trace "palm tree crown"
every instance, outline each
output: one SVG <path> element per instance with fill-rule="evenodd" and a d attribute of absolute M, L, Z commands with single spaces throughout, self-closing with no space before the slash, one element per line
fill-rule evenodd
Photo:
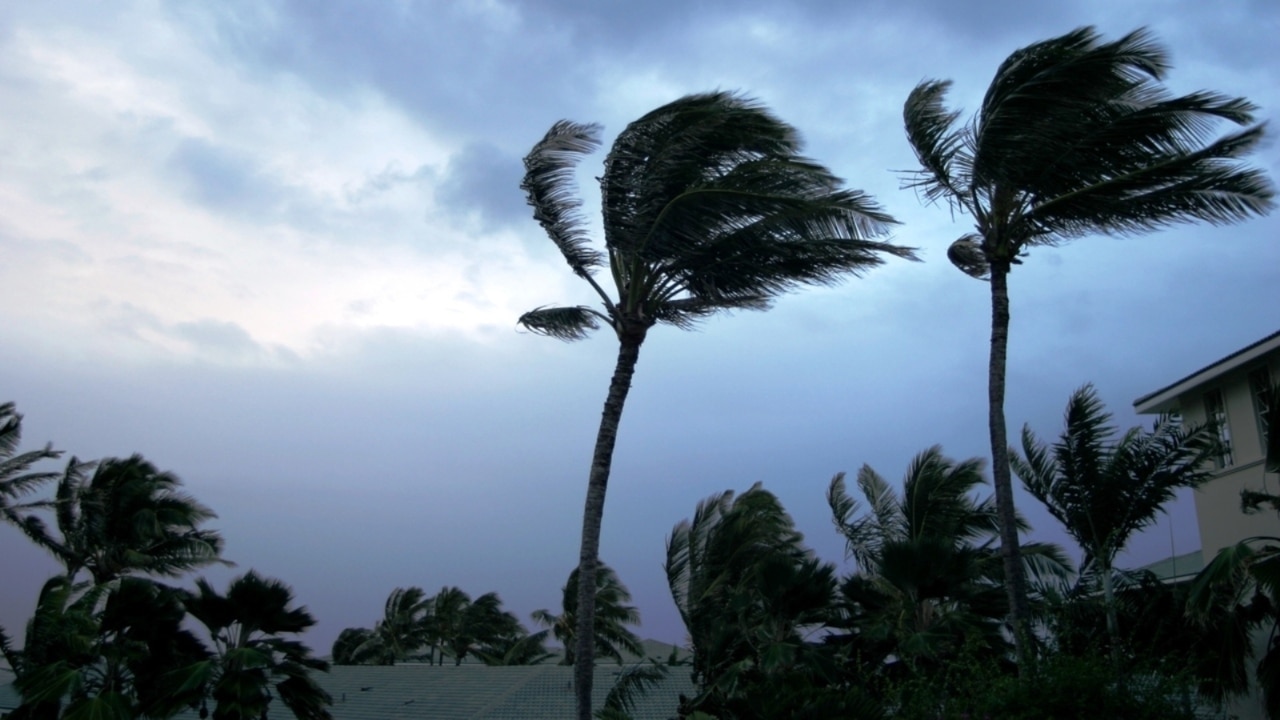
<path fill-rule="evenodd" d="M 28 520 L 32 537 L 49 550 L 66 566 L 68 577 L 72 579 L 82 570 L 88 570 L 97 584 L 131 573 L 173 576 L 220 561 L 223 539 L 217 531 L 201 529 L 199 525 L 217 515 L 180 489 L 181 481 L 176 475 L 158 469 L 138 454 L 125 459 L 110 458 L 95 464 L 70 461 L 57 486 L 55 520 L 63 539 L 57 540 L 43 531 L 43 524 Z"/>
<path fill-rule="evenodd" d="M 528 329 L 563 339 L 579 339 L 602 322 L 621 335 L 664 323 L 685 327 L 717 311 L 738 308 L 765 309 L 772 298 L 802 284 L 829 283 L 882 263 L 881 253 L 911 258 L 910 249 L 868 239 L 883 234 L 892 220 L 864 193 L 846 189 L 827 169 L 799 155 L 800 141 L 794 129 L 771 115 L 759 103 L 725 92 L 691 95 L 657 109 L 629 125 L 614 142 L 601 181 L 605 251 L 590 247 L 572 182 L 575 161 L 600 146 L 600 126 L 558 121 L 526 158 L 525 188 L 537 219 L 575 272 L 592 286 L 602 302 L 603 311 L 581 306 L 536 309 L 519 320 Z M 599 283 L 596 273 L 607 267 L 617 294 L 612 297 Z"/>

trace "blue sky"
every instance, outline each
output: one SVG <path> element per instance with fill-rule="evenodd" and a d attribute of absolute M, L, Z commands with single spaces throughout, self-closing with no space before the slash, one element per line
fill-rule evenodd
<path fill-rule="evenodd" d="M 919 249 L 924 263 L 894 262 L 843 285 L 785 296 L 771 311 L 715 317 L 691 334 L 661 327 L 646 342 L 621 428 L 601 550 L 636 596 L 647 636 L 678 642 L 684 635 L 661 574 L 664 536 L 707 495 L 760 482 L 779 495 L 816 551 L 834 562 L 843 558 L 822 494 L 832 475 L 868 464 L 897 479 L 915 453 L 937 442 L 953 457 L 985 456 L 988 290 L 947 263 L 944 249 L 971 226 L 899 187 L 915 160 L 901 132 L 901 102 L 922 78 L 953 78 L 952 103 L 974 109 L 999 62 L 1017 47 L 1091 23 L 1111 38 L 1145 24 L 1173 53 L 1172 91 L 1208 88 L 1253 99 L 1263 119 L 1277 116 L 1280 7 L 1271 2 L 791 2 L 306 2 L 49 2 L 0 5 L 0 395 L 24 412 L 26 447 L 50 443 L 84 459 L 143 453 L 215 510 L 235 569 L 209 571 L 216 580 L 252 568 L 288 581 L 321 622 L 309 638 L 322 653 L 343 627 L 372 624 L 393 587 L 458 585 L 474 595 L 496 590 L 519 616 L 555 604 L 575 558 L 589 454 L 616 347 L 606 334 L 571 345 L 517 331 L 515 318 L 537 305 L 593 302 L 531 218 L 519 189 L 522 156 L 556 119 L 603 122 L 607 142 L 632 118 L 688 92 L 733 88 L 760 99 L 805 136 L 808 152 L 902 220 L 893 240 Z M 1136 238 L 1088 237 L 1058 248 L 1037 249 L 1013 275 L 1007 416 L 1013 432 L 1027 422 L 1044 437 L 1056 433 L 1069 392 L 1091 380 L 1124 426 L 1134 424 L 1131 400 L 1280 328 L 1280 220 L 1275 216 L 1227 228 L 1188 226 Z M 0 625 L 20 629 L 53 562 L 1 526 Z M 1137 540 L 1126 560 L 1135 565 L 1199 547 L 1190 500 L 1184 497 L 1161 524 Z M 1067 542 L 1055 522 L 1020 494 L 1038 538 Z M 587 212 L 599 209 L 592 188 L 602 155 L 582 166 Z M 1276 178 L 1280 152 L 1269 138 L 1253 161 Z"/>

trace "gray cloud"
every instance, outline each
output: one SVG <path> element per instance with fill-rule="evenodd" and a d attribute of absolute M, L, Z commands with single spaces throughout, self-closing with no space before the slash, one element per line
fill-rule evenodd
<path fill-rule="evenodd" d="M 521 158 L 506 154 L 493 145 L 486 143 L 470 143 L 451 158 L 447 171 L 436 190 L 436 200 L 446 211 L 462 216 L 475 212 L 480 217 L 482 226 L 490 228 L 511 223 L 527 223 L 531 215 L 518 183 L 523 174 Z"/>

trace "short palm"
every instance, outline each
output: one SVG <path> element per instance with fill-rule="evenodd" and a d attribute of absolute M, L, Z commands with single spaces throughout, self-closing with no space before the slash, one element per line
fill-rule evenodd
<path fill-rule="evenodd" d="M 1027 618 L 1026 592 L 1019 562 L 1004 413 L 1005 365 L 1009 319 L 1007 275 L 1030 247 L 1054 245 L 1091 234 L 1134 234 L 1193 220 L 1227 224 L 1269 211 L 1274 191 L 1263 172 L 1240 164 L 1263 136 L 1260 124 L 1213 140 L 1211 130 L 1220 119 L 1245 126 L 1253 121 L 1254 106 L 1245 100 L 1202 91 L 1174 98 L 1160 85 L 1169 66 L 1167 55 L 1144 29 L 1104 43 L 1093 28 L 1084 28 L 1016 50 L 1000 66 L 973 120 L 958 125 L 959 113 L 943 106 L 950 81 L 928 80 L 917 85 L 903 107 L 906 133 L 922 167 L 911 183 L 929 201 L 943 200 L 975 219 L 975 231 L 954 242 L 947 255 L 965 273 L 992 281 L 992 347 L 989 371 L 989 417 L 993 470 L 1010 604 L 1018 639 Z"/>
<path fill-rule="evenodd" d="M 841 586 L 847 627 L 862 653 L 909 662 L 940 661 L 953 656 L 967 645 L 998 655 L 1004 646 L 1000 625 L 1005 612 L 1001 589 L 1003 570 L 994 544 L 998 531 L 997 513 L 992 499 L 977 500 L 971 493 L 985 482 L 980 459 L 953 462 L 936 446 L 916 455 L 904 478 L 902 494 L 898 496 L 886 480 L 867 465 L 859 471 L 856 482 L 868 509 L 859 516 L 861 504 L 848 494 L 843 475 L 834 477 L 826 495 L 836 524 L 858 569 Z M 1036 573 L 1063 577 L 1070 568 L 1055 546 L 1029 545 L 1025 558 Z"/>
<path fill-rule="evenodd" d="M 640 623 L 639 611 L 633 606 L 627 605 L 632 597 L 612 568 L 601 562 L 596 577 L 595 609 L 595 647 L 597 656 L 613 659 L 620 665 L 624 662 L 624 652 L 633 657 L 643 656 L 643 647 L 640 640 L 627 626 Z M 546 609 L 537 610 L 531 615 L 534 621 L 550 630 L 554 638 L 564 647 L 563 665 L 574 665 L 577 624 L 578 586 L 579 571 L 575 568 L 570 574 L 562 592 L 562 613 L 557 615 Z"/>
<path fill-rule="evenodd" d="M 262 577 L 251 571 L 231 582 L 225 595 L 219 593 L 204 579 L 197 581 L 197 592 L 188 594 L 185 604 L 190 615 L 206 628 L 214 648 L 214 657 L 174 672 L 175 680 L 189 686 L 202 688 L 214 705 L 213 720 L 248 720 L 266 716 L 269 704 L 277 697 L 298 720 L 330 720 L 331 697 L 311 677 L 311 672 L 328 670 L 328 664 L 312 656 L 310 649 L 300 642 L 284 636 L 301 634 L 314 625 L 316 620 L 303 608 L 293 607 L 293 591 L 281 581 Z"/>
<path fill-rule="evenodd" d="M 1083 551 L 1082 576 L 1089 572 L 1101 579 L 1107 608 L 1108 627 L 1113 643 L 1118 640 L 1111 574 L 1115 558 L 1133 534 L 1151 525 L 1179 488 L 1198 486 L 1211 478 L 1208 462 L 1217 448 L 1214 432 L 1207 426 L 1187 427 L 1173 417 L 1162 417 L 1150 432 L 1137 427 L 1119 435 L 1093 386 L 1087 385 L 1074 392 L 1067 405 L 1064 430 L 1052 447 L 1041 442 L 1028 426 L 1022 432 L 1023 457 L 1011 452 L 1012 467 L 1029 493 L 1038 499 L 1075 539 Z"/>

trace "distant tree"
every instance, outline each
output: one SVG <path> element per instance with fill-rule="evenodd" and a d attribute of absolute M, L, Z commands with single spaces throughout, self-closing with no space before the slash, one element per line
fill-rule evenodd
<path fill-rule="evenodd" d="M 187 593 L 185 604 L 188 612 L 206 628 L 214 649 L 213 657 L 174 671 L 170 680 L 179 687 L 200 690 L 214 705 L 213 720 L 253 720 L 267 716 L 269 704 L 277 697 L 298 720 L 332 720 L 328 708 L 333 703 L 329 694 L 315 682 L 312 672 L 328 670 L 328 663 L 313 657 L 309 648 L 300 642 L 281 636 L 301 634 L 316 623 L 304 607 L 292 607 L 293 591 L 279 580 L 263 578 L 252 571 L 231 581 L 226 595 L 219 594 L 204 578 L 197 581 L 197 593 Z"/>
<path fill-rule="evenodd" d="M 611 567 L 602 562 L 598 566 L 596 578 L 594 637 L 595 637 L 595 655 L 612 659 L 619 665 L 624 664 L 624 652 L 636 658 L 644 655 L 642 642 L 628 627 L 640 623 L 639 611 L 633 606 L 627 605 L 632 596 Z M 546 609 L 535 610 L 532 616 L 534 622 L 550 629 L 555 639 L 561 643 L 564 649 L 562 665 L 574 665 L 577 626 L 578 584 L 579 570 L 575 567 L 562 590 L 562 613 L 558 615 Z"/>
<path fill-rule="evenodd" d="M 1214 431 L 1210 426 L 1185 426 L 1174 416 L 1161 417 L 1150 432 L 1135 426 L 1120 436 L 1092 385 L 1086 385 L 1073 393 L 1066 408 L 1064 430 L 1052 447 L 1041 442 L 1027 425 L 1022 432 L 1022 457 L 1015 450 L 1010 453 L 1011 466 L 1029 493 L 1042 503 L 1076 541 L 1084 553 L 1080 576 L 1099 578 L 1103 592 L 1108 632 L 1114 658 L 1119 662 L 1120 640 L 1113 584 L 1114 562 L 1133 534 L 1153 524 L 1179 488 L 1194 488 L 1212 478 L 1209 461 L 1218 448 Z"/>
<path fill-rule="evenodd" d="M 384 615 L 371 631 L 344 632 L 335 643 L 334 664 L 368 664 L 389 665 L 417 658 L 419 653 L 425 649 L 431 639 L 432 608 L 433 602 L 420 587 L 395 588 L 384 605 Z M 353 662 L 339 662 L 339 642 L 343 643 L 341 660 Z M 360 643 L 352 645 L 358 638 Z"/>
<path fill-rule="evenodd" d="M 540 664 L 555 657 L 555 654 L 548 651 L 544 643 L 550 631 L 544 630 L 533 633 L 497 639 L 475 653 L 487 666 L 519 666 Z"/>
<path fill-rule="evenodd" d="M 350 627 L 342 630 L 335 640 L 331 650 L 331 664 L 336 665 L 352 665 L 387 664 L 381 661 L 386 657 L 376 652 L 369 652 L 374 642 L 373 630 L 366 628 L 356 628 Z"/>
<path fill-rule="evenodd" d="M 594 657 L 594 588 L 604 501 L 620 418 L 642 345 L 650 329 L 659 322 L 685 329 L 721 310 L 765 308 L 774 297 L 802 285 L 830 283 L 880 264 L 884 255 L 911 257 L 909 249 L 867 239 L 883 234 L 892 220 L 863 193 L 842 189 L 841 182 L 825 168 L 801 156 L 798 133 L 755 102 L 726 92 L 690 95 L 658 108 L 627 126 L 614 142 L 601 177 L 604 251 L 590 248 L 574 183 L 574 164 L 600 145 L 600 126 L 558 121 L 525 157 L 524 189 L 538 221 L 576 274 L 601 300 L 602 310 L 581 306 L 538 308 L 523 315 L 518 322 L 532 331 L 565 340 L 578 340 L 603 324 L 612 330 L 620 346 L 591 460 L 579 563 L 580 585 L 575 678 L 578 720 L 590 720 Z M 607 292 L 596 276 L 605 267 L 616 293 Z"/>
<path fill-rule="evenodd" d="M 433 631 L 442 648 L 453 657 L 455 664 L 460 665 L 468 655 L 502 657 L 513 643 L 527 634 L 514 615 L 503 610 L 501 600 L 497 593 L 487 593 L 472 600 L 468 594 L 456 587 L 445 587 L 435 596 L 433 602 L 434 622 Z"/>
<path fill-rule="evenodd" d="M 1213 140 L 1209 131 L 1220 118 L 1243 126 L 1252 123 L 1255 107 L 1245 100 L 1203 91 L 1173 98 L 1161 84 L 1169 65 L 1168 56 L 1145 29 L 1105 42 L 1088 26 L 1014 51 L 1000 66 L 974 119 L 957 125 L 960 114 L 943 106 L 950 81 L 927 80 L 910 93 L 904 108 L 905 131 L 922 167 L 912 185 L 930 202 L 941 200 L 974 217 L 976 232 L 964 235 L 949 248 L 948 257 L 963 271 L 976 278 L 989 278 L 992 301 L 991 351 L 989 373 L 989 428 L 1008 600 L 1021 655 L 1026 652 L 1027 594 L 1019 555 L 1004 409 L 1009 308 L 1007 275 L 1031 247 L 1056 245 L 1088 234 L 1136 234 L 1187 221 L 1234 222 L 1270 211 L 1275 190 L 1262 172 L 1239 163 L 1262 138 L 1261 124 Z"/>

